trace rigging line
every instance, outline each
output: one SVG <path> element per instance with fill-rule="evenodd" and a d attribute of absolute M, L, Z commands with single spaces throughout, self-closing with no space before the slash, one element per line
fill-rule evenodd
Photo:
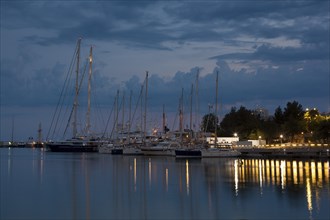
<path fill-rule="evenodd" d="M 76 59 L 73 59 L 73 62 L 70 68 L 69 76 L 67 81 L 63 92 L 62 99 L 60 99 L 60 102 L 59 107 L 60 105 L 59 111 L 58 111 L 55 125 L 53 133 L 53 135 L 54 135 L 56 131 L 57 135 L 59 134 L 59 130 L 57 130 L 58 124 L 60 120 L 61 116 L 61 113 L 64 105 L 65 99 L 67 95 L 69 88 L 70 83 L 72 78 L 73 71 L 73 67 L 76 63 Z M 64 119 L 64 117 L 62 117 L 62 122 Z"/>
<path fill-rule="evenodd" d="M 174 130 L 174 127 L 177 121 L 178 116 L 181 111 L 181 98 L 180 96 L 179 101 L 178 110 L 175 115 L 174 122 L 173 120 L 172 128 L 170 129 Z"/>
<path fill-rule="evenodd" d="M 107 120 L 107 122 L 103 133 L 102 137 L 103 139 L 105 135 L 110 121 L 111 116 L 112 118 L 112 113 L 113 113 L 116 100 L 116 98 L 115 98 L 113 106 L 113 108 L 112 108 Z"/>
<path fill-rule="evenodd" d="M 111 138 L 114 130 L 116 129 L 117 131 L 118 126 L 117 121 L 118 123 L 118 116 L 119 118 L 118 114 L 119 116 L 118 112 L 116 115 L 115 122 L 114 122 L 112 130 L 110 134 L 110 138 Z M 123 104 L 123 99 L 122 99 L 118 109 L 117 111 L 119 112 L 120 111 Z M 117 133 L 117 137 L 118 139 L 118 135 Z M 117 128 L 116 126 L 117 124 Z"/>
<path fill-rule="evenodd" d="M 50 133 L 52 129 L 55 118 L 58 110 L 60 101 L 63 95 L 64 89 L 66 85 L 67 80 L 70 74 L 69 74 L 72 70 L 73 64 L 75 59 L 74 59 L 78 49 L 78 45 L 77 45 L 73 54 L 67 74 L 65 81 L 65 82 L 62 87 L 59 99 L 55 109 L 55 111 L 52 118 L 51 123 L 51 124 L 47 133 L 46 140 L 48 140 Z M 52 132 L 54 133 L 56 131 Z M 53 129 L 55 130 L 56 128 Z"/>
<path fill-rule="evenodd" d="M 64 118 L 65 120 L 64 116 L 67 114 L 63 114 L 63 115 L 61 113 L 64 106 L 65 99 L 68 94 L 69 87 L 71 82 L 73 71 L 73 67 L 71 68 L 70 77 L 68 79 L 68 83 L 67 81 L 66 86 L 64 92 L 63 98 L 62 98 L 59 111 L 57 115 L 56 124 L 55 123 L 54 133 L 56 132 L 58 136 L 59 134 L 59 130 L 57 130 L 57 127 L 60 120 L 60 118 L 63 124 Z M 67 107 L 65 112 L 68 112 L 68 107 Z M 74 65 L 77 63 L 75 62 L 72 64 Z M 63 117 L 61 119 L 61 114 Z"/>
<path fill-rule="evenodd" d="M 103 128 L 105 126 L 104 121 L 104 114 L 101 109 L 102 109 L 100 102 L 98 99 L 98 96 L 97 98 L 96 93 L 94 85 L 93 85 L 95 80 L 95 76 L 94 74 L 92 75 L 91 86 L 92 90 L 91 93 L 93 97 L 92 101 L 95 107 L 95 109 L 96 113 L 94 115 L 97 121 L 96 125 L 100 124 Z M 99 132 L 101 129 L 102 131 L 101 127 L 98 127 Z"/>
<path fill-rule="evenodd" d="M 139 96 L 134 110 L 131 120 L 132 121 L 134 121 L 135 115 L 137 111 L 138 107 L 141 107 L 139 106 L 140 100 L 142 103 L 142 96 L 144 88 L 144 84 L 143 86 L 142 84 Z M 129 122 L 131 123 L 133 122 Z"/>
<path fill-rule="evenodd" d="M 69 126 L 71 119 L 75 106 L 75 104 L 73 104 L 69 117 L 67 123 L 66 127 L 63 134 L 63 137 L 65 137 L 66 132 Z M 86 62 L 83 74 L 80 81 L 77 93 L 77 95 L 79 95 L 81 87 L 82 87 L 83 80 L 85 76 L 87 67 L 87 62 Z"/>

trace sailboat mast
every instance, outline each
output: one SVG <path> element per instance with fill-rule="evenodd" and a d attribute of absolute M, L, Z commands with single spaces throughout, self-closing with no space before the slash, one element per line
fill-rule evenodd
<path fill-rule="evenodd" d="M 39 123 L 38 132 L 38 143 L 42 143 L 42 133 L 41 122 Z"/>
<path fill-rule="evenodd" d="M 124 127 L 125 119 L 125 91 L 123 91 L 122 104 L 122 122 L 121 131 L 123 135 L 124 131 L 125 125 Z"/>
<path fill-rule="evenodd" d="M 12 145 L 14 141 L 14 123 L 15 125 L 14 121 L 14 117 L 12 117 L 12 127 L 11 140 Z"/>
<path fill-rule="evenodd" d="M 183 93 L 184 89 L 182 87 L 182 92 L 179 107 L 180 105 L 179 110 L 179 129 L 182 137 L 183 131 Z"/>
<path fill-rule="evenodd" d="M 197 70 L 196 79 L 196 110 L 195 125 L 197 126 L 199 123 L 199 87 L 198 89 L 199 85 L 199 69 Z"/>
<path fill-rule="evenodd" d="M 193 97 L 193 83 L 191 86 L 190 104 L 190 126 L 189 129 L 190 127 L 190 132 L 192 132 L 192 111 Z"/>
<path fill-rule="evenodd" d="M 132 93 L 133 93 L 131 89 L 130 93 L 129 104 L 129 116 L 128 131 L 128 143 L 130 143 L 130 139 L 131 125 L 131 107 L 132 97 Z"/>
<path fill-rule="evenodd" d="M 147 103 L 148 87 L 148 71 L 146 71 L 146 83 L 145 98 L 145 107 L 144 111 L 145 109 L 144 116 L 144 139 L 146 136 L 146 125 L 147 109 Z"/>
<path fill-rule="evenodd" d="M 115 124 L 116 136 L 116 140 L 119 136 L 118 137 L 119 131 L 118 121 L 119 113 L 119 90 L 117 90 L 116 100 L 115 105 L 115 115 L 114 113 L 115 119 Z"/>
<path fill-rule="evenodd" d="M 90 48 L 89 63 L 89 69 L 88 86 L 88 96 L 87 105 L 86 122 L 86 131 L 88 136 L 90 133 L 90 126 L 91 128 L 90 120 L 91 96 L 91 86 L 92 68 L 93 58 L 92 51 L 92 47 L 93 49 L 92 45 Z"/>
<path fill-rule="evenodd" d="M 162 122 L 163 132 L 165 135 L 166 131 L 165 127 L 166 125 L 166 121 L 165 110 L 165 106 L 163 103 L 163 112 L 162 119 L 163 119 Z"/>
<path fill-rule="evenodd" d="M 79 77 L 80 53 L 81 38 L 79 38 L 77 42 L 77 51 L 76 58 L 77 56 L 76 68 L 76 72 L 75 89 L 75 96 L 74 103 L 73 120 L 73 137 L 76 137 L 77 135 L 77 113 L 78 101 L 79 83 Z"/>
<path fill-rule="evenodd" d="M 215 123 L 214 121 L 215 125 L 215 148 L 217 145 L 217 114 L 218 116 L 217 110 L 218 102 L 217 104 L 218 100 L 218 70 L 216 73 L 216 98 L 215 102 L 216 100 L 215 109 Z"/>

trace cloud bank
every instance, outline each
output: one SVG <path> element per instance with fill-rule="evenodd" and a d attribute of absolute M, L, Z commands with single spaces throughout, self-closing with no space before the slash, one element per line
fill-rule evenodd
<path fill-rule="evenodd" d="M 330 64 L 329 1 L 323 0 L 291 1 L 247 1 L 169 1 L 138 1 L 134 2 L 106 1 L 34 1 L 30 2 L 14 1 L 1 1 L 1 134 L 0 139 L 8 139 L 12 117 L 23 114 L 28 117 L 33 108 L 53 108 L 57 101 L 72 55 L 75 43 L 79 37 L 83 37 L 82 56 L 85 60 L 88 56 L 88 47 L 94 45 L 94 69 L 93 84 L 96 100 L 102 107 L 110 109 L 118 89 L 128 95 L 132 90 L 135 98 L 139 94 L 146 70 L 150 72 L 148 103 L 151 112 L 160 112 L 164 104 L 167 111 L 176 113 L 182 88 L 184 92 L 185 106 L 189 105 L 192 83 L 196 89 L 196 78 L 198 72 L 198 100 L 200 114 L 208 113 L 208 105 L 215 102 L 215 74 L 219 73 L 219 94 L 221 114 L 225 114 L 232 106 L 244 105 L 250 108 L 263 107 L 272 111 L 279 105 L 284 106 L 287 101 L 297 100 L 305 107 L 317 107 L 322 112 L 329 112 L 330 103 L 329 96 L 329 80 Z M 27 124 L 23 117 L 16 123 Z M 39 123 L 39 118 L 34 118 L 35 124 Z M 21 136 L 28 135 L 21 131 Z"/>

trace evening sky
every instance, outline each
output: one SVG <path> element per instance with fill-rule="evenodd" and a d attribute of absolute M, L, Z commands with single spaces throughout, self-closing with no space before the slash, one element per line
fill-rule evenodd
<path fill-rule="evenodd" d="M 9 140 L 13 134 L 12 129 L 14 123 L 16 139 L 25 140 L 30 136 L 36 137 L 38 124 L 42 122 L 44 133 L 47 132 L 72 56 L 78 38 L 82 38 L 82 59 L 88 58 L 89 48 L 92 44 L 94 53 L 93 78 L 94 98 L 103 109 L 112 109 L 116 91 L 125 92 L 127 102 L 130 91 L 137 97 L 145 76 L 145 71 L 149 71 L 149 83 L 148 106 L 152 119 L 161 125 L 161 113 L 165 104 L 165 110 L 174 116 L 177 111 L 182 90 L 184 87 L 185 112 L 189 111 L 189 106 L 192 83 L 196 94 L 196 77 L 199 73 L 198 88 L 198 110 L 201 116 L 210 110 L 209 106 L 215 104 L 215 74 L 219 72 L 219 115 L 223 116 L 232 107 L 245 106 L 250 109 L 265 108 L 272 114 L 277 106 L 285 107 L 287 102 L 295 100 L 307 108 L 317 107 L 320 112 L 329 112 L 329 18 L 330 4 L 328 0 L 289 1 L 249 0 L 214 1 L 79 1 L 29 1 L 1 0 L 1 131 L 0 140 Z M 83 97 L 80 102 L 84 104 Z"/>

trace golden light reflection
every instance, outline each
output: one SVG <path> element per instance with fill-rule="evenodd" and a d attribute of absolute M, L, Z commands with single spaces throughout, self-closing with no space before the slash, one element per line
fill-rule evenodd
<path fill-rule="evenodd" d="M 317 164 L 317 173 L 318 181 L 318 185 L 322 185 L 323 181 L 322 168 L 322 164 L 323 163 L 319 162 Z"/>
<path fill-rule="evenodd" d="M 136 168 L 137 170 L 136 163 L 136 158 L 134 158 L 133 168 L 134 172 L 134 191 L 136 191 L 136 187 L 137 175 Z"/>
<path fill-rule="evenodd" d="M 189 195 L 189 162 L 190 161 L 186 160 L 186 185 L 187 195 Z"/>
<path fill-rule="evenodd" d="M 148 174 L 149 178 L 149 187 L 151 185 L 152 177 L 152 169 L 151 158 L 149 158 L 148 167 L 148 172 L 149 176 Z"/>
<path fill-rule="evenodd" d="M 234 163 L 234 176 L 235 190 L 236 197 L 238 194 L 238 184 L 239 182 L 238 171 L 239 173 L 238 168 L 238 162 L 239 164 L 238 160 L 235 160 Z"/>
<path fill-rule="evenodd" d="M 270 166 L 271 172 L 271 176 L 270 176 L 272 184 L 274 185 L 275 183 L 275 164 L 274 160 L 271 160 L 271 165 Z"/>
<path fill-rule="evenodd" d="M 165 175 L 166 187 L 166 191 L 168 191 L 168 168 L 166 168 L 165 171 Z"/>
<path fill-rule="evenodd" d="M 275 173 L 276 184 L 279 185 L 281 184 L 281 180 L 280 176 L 281 178 L 280 167 L 280 161 L 276 160 L 278 161 L 275 161 L 276 167 L 275 166 L 276 175 Z"/>
<path fill-rule="evenodd" d="M 296 186 L 298 183 L 298 174 L 297 163 L 298 162 L 294 161 L 292 163 L 292 169 L 293 175 L 292 173 L 293 177 L 293 182 Z"/>
<path fill-rule="evenodd" d="M 311 213 L 313 208 L 312 201 L 312 193 L 310 181 L 310 178 L 307 178 L 306 181 L 306 193 L 307 207 L 309 212 Z"/>
<path fill-rule="evenodd" d="M 259 160 L 259 165 L 258 163 L 259 169 L 259 181 L 260 185 L 259 183 L 261 190 L 263 186 L 263 175 L 264 177 L 263 172 L 263 168 L 264 166 L 262 164 L 262 160 Z"/>
<path fill-rule="evenodd" d="M 285 189 L 286 183 L 286 166 L 285 161 L 282 160 L 281 163 L 280 169 L 281 169 L 280 173 L 281 177 L 281 185 L 282 189 Z"/>
<path fill-rule="evenodd" d="M 299 175 L 299 184 L 303 184 L 304 178 L 303 180 L 304 174 L 304 170 L 303 166 L 304 168 L 303 163 L 302 161 L 299 161 L 298 165 Z"/>
<path fill-rule="evenodd" d="M 239 183 L 250 182 L 258 184 L 261 190 L 260 193 L 263 193 L 262 189 L 265 185 L 270 184 L 278 186 L 283 190 L 290 190 L 290 185 L 299 185 L 304 186 L 306 198 L 307 210 L 312 214 L 313 209 L 319 209 L 318 205 L 321 195 L 320 195 L 323 185 L 329 185 L 329 161 L 314 161 L 310 160 L 306 161 L 292 160 L 246 159 L 244 161 L 238 160 L 234 161 L 233 183 L 235 188 L 235 194 L 238 195 L 240 186 Z M 316 205 L 312 203 L 316 203 Z"/>

